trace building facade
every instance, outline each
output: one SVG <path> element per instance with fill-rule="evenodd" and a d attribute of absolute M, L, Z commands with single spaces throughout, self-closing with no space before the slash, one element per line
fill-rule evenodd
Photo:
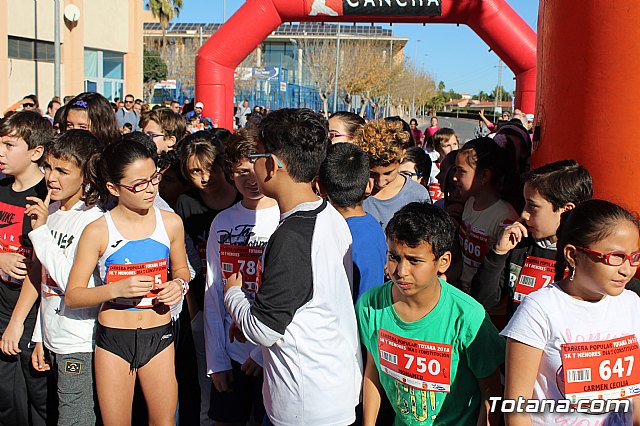
<path fill-rule="evenodd" d="M 111 99 L 130 93 L 142 98 L 143 86 L 143 18 L 144 0 L 60 0 L 60 16 L 54 17 L 54 0 L 1 0 L 0 7 L 0 106 L 3 110 L 29 94 L 37 94 L 42 109 L 54 95 L 64 96 L 77 94 L 84 91 L 96 91 Z M 54 28 L 55 18 L 60 22 L 61 59 L 60 72 L 60 93 L 54 93 Z"/>

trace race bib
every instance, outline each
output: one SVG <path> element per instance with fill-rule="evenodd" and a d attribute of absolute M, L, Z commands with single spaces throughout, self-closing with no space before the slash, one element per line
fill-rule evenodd
<path fill-rule="evenodd" d="M 168 269 L 168 259 L 162 259 L 154 261 L 131 264 L 111 264 L 108 268 L 106 278 L 106 283 L 111 284 L 132 276 L 141 275 L 153 277 L 153 289 L 141 298 L 117 298 L 112 301 L 113 304 L 139 308 L 148 308 L 153 307 L 153 300 L 159 291 L 158 285 L 167 281 Z"/>
<path fill-rule="evenodd" d="M 637 339 L 634 334 L 609 340 L 603 341 L 572 343 L 561 345 L 562 361 L 565 385 L 565 396 L 575 404 L 577 400 L 586 399 L 619 399 L 640 395 L 640 350 Z"/>
<path fill-rule="evenodd" d="M 252 301 L 261 284 L 262 266 L 262 258 L 264 250 L 264 246 L 242 246 L 226 244 L 220 244 L 220 251 L 221 271 L 223 279 L 223 285 L 226 284 L 228 278 L 234 273 L 241 272 L 243 279 L 243 291 Z"/>
<path fill-rule="evenodd" d="M 478 268 L 485 256 L 489 248 L 490 242 L 490 236 L 478 230 L 470 229 L 467 227 L 467 223 L 463 221 L 460 226 L 459 234 L 460 242 L 463 252 L 463 259 L 466 264 L 474 268 Z"/>
<path fill-rule="evenodd" d="M 555 267 L 556 261 L 532 256 L 527 256 L 524 265 L 521 270 L 515 287 L 514 298 L 515 303 L 519 303 L 528 295 L 539 289 L 548 285 L 552 282 L 555 272 Z"/>
<path fill-rule="evenodd" d="M 447 344 L 427 342 L 403 338 L 380 328 L 378 340 L 378 346 L 381 370 L 399 382 L 414 388 L 427 391 L 450 392 L 451 362 L 452 345 Z"/>
<path fill-rule="evenodd" d="M 16 253 L 21 255 L 31 260 L 33 252 L 33 248 L 29 247 L 25 247 L 15 243 L 8 241 L 4 239 L 0 239 L 0 253 Z M 18 285 L 22 285 L 22 280 L 16 279 L 1 271 L 0 272 L 0 276 L 3 281 Z"/>

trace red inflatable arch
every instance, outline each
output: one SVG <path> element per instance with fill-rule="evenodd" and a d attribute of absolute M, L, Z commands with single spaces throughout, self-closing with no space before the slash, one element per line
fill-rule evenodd
<path fill-rule="evenodd" d="M 283 22 L 321 21 L 326 22 L 431 23 L 466 24 L 478 34 L 516 75 L 516 91 L 515 106 L 527 112 L 533 112 L 535 104 L 536 76 L 536 34 L 504 0 L 249 0 L 200 48 L 196 61 L 196 97 L 205 104 L 205 115 L 217 120 L 221 127 L 232 128 L 233 116 L 234 71 L 240 62 L 253 51 L 258 44 Z"/>

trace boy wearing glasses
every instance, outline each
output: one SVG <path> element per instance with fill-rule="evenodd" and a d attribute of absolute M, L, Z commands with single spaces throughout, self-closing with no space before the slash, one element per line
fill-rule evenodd
<path fill-rule="evenodd" d="M 170 109 L 166 108 L 160 108 L 155 110 L 151 110 L 143 114 L 140 120 L 140 126 L 143 133 L 152 138 L 157 147 L 158 154 L 168 151 L 173 150 L 177 142 L 187 135 L 185 119 L 179 114 L 174 112 Z"/>
<path fill-rule="evenodd" d="M 360 353 L 355 315 L 351 295 L 352 264 L 351 255 L 351 238 L 347 224 L 332 206 L 313 192 L 311 183 L 317 175 L 329 144 L 326 120 L 319 114 L 307 109 L 281 109 L 268 114 L 260 123 L 256 154 L 249 154 L 261 192 L 277 201 L 281 214 L 281 222 L 265 247 L 262 281 L 252 306 L 242 290 L 243 282 L 247 281 L 248 273 L 233 274 L 226 280 L 224 301 L 226 309 L 248 341 L 261 345 L 264 361 L 264 402 L 267 415 L 263 424 L 290 425 L 347 425 L 355 422 L 355 409 L 359 399 L 362 377 Z"/>
<path fill-rule="evenodd" d="M 529 294 L 553 282 L 555 273 L 557 232 L 562 214 L 592 197 L 592 179 L 588 171 L 574 160 L 562 160 L 542 166 L 527 173 L 524 177 L 524 190 L 525 206 L 519 220 L 504 228 L 492 250 L 487 253 L 471 284 L 471 295 L 488 310 L 500 308 L 506 313 L 506 324 L 524 298 Z"/>
<path fill-rule="evenodd" d="M 244 129 L 240 129 L 225 142 L 226 159 L 234 183 L 243 200 L 218 214 L 211 224 L 206 252 L 207 276 L 205 287 L 205 335 L 207 362 L 207 374 L 211 377 L 213 384 L 211 399 L 210 417 L 218 425 L 246 423 L 251 419 L 261 424 L 264 414 L 262 393 L 262 358 L 261 349 L 252 343 L 235 339 L 230 342 L 229 331 L 233 325 L 231 317 L 225 310 L 223 296 L 224 283 L 233 273 L 239 271 L 243 274 L 244 281 L 242 290 L 251 304 L 261 284 L 262 256 L 269 239 L 277 227 L 280 219 L 280 213 L 276 200 L 264 196 L 260 191 L 252 164 L 247 157 L 257 151 L 255 137 Z"/>

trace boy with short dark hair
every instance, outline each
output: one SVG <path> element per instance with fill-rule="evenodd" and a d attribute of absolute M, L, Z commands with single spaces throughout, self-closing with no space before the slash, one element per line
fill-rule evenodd
<path fill-rule="evenodd" d="M 244 335 L 252 343 L 262 345 L 264 364 L 264 401 L 268 420 L 275 425 L 345 425 L 354 423 L 361 385 L 361 363 L 355 316 L 351 296 L 351 237 L 345 221 L 331 205 L 316 196 L 311 185 L 325 156 L 329 142 L 326 119 L 309 109 L 282 109 L 270 113 L 261 122 L 258 129 L 257 153 L 247 156 L 254 164 L 254 170 L 261 192 L 277 201 L 281 214 L 281 223 L 271 237 L 265 250 L 262 282 L 252 306 L 241 290 L 242 276 L 230 275 L 225 288 L 225 307 Z"/>
<path fill-rule="evenodd" d="M 168 108 L 160 108 L 143 113 L 140 122 L 141 131 L 152 138 L 157 147 L 158 154 L 159 153 L 174 149 L 176 144 L 187 135 L 186 124 L 184 117 Z"/>
<path fill-rule="evenodd" d="M 396 424 L 411 425 L 431 425 L 488 424 L 487 408 L 490 397 L 502 395 L 498 367 L 504 362 L 505 340 L 501 338 L 482 307 L 469 296 L 439 278 L 449 268 L 454 235 L 454 227 L 446 212 L 430 204 L 413 202 L 400 209 L 388 223 L 386 230 L 388 248 L 387 271 L 392 280 L 369 291 L 361 297 L 356 307 L 361 340 L 367 349 L 363 407 L 365 425 L 375 425 L 383 390 L 396 412 Z"/>
<path fill-rule="evenodd" d="M 326 157 L 320 168 L 318 181 L 321 193 L 326 194 L 333 207 L 345 218 L 352 236 L 353 282 L 353 294 L 354 302 L 367 290 L 384 283 L 384 265 L 386 257 L 386 243 L 384 233 L 375 218 L 363 210 L 362 205 L 366 193 L 370 193 L 372 186 L 369 176 L 369 160 L 367 155 L 356 145 L 349 143 L 336 143 L 329 146 Z"/>
<path fill-rule="evenodd" d="M 239 129 L 225 142 L 225 156 L 235 185 L 243 199 L 217 215 L 211 224 L 206 252 L 207 274 L 204 303 L 206 353 L 207 359 L 207 374 L 211 377 L 214 387 L 211 394 L 210 417 L 220 426 L 247 422 L 253 413 L 254 421 L 262 422 L 264 414 L 261 371 L 262 356 L 260 348 L 250 342 L 230 341 L 228 336 L 232 325 L 232 319 L 225 309 L 223 290 L 227 278 L 234 272 L 240 271 L 244 277 L 243 291 L 251 303 L 261 284 L 262 256 L 269 239 L 277 227 L 280 219 L 280 212 L 276 201 L 265 196 L 260 191 L 253 168 L 248 156 L 256 153 L 256 141 L 254 135 L 244 129 Z"/>
<path fill-rule="evenodd" d="M 471 295 L 488 309 L 498 306 L 506 307 L 506 322 L 510 319 L 521 301 L 529 294 L 554 281 L 557 237 L 556 233 L 563 213 L 572 209 L 577 205 L 592 198 L 592 178 L 588 171 L 574 160 L 562 160 L 544 165 L 525 174 L 523 178 L 525 205 L 520 219 L 502 230 L 494 246 L 488 253 L 471 281 Z"/>
<path fill-rule="evenodd" d="M 56 414 L 47 413 L 47 374 L 35 372 L 31 364 L 31 356 L 33 349 L 30 343 L 37 315 L 40 280 L 40 265 L 34 259 L 33 247 L 27 235 L 31 230 L 31 223 L 25 212 L 28 197 L 33 196 L 43 199 L 48 195 L 43 173 L 39 167 L 44 151 L 44 146 L 53 136 L 52 126 L 48 119 L 33 111 L 22 111 L 14 114 L 0 122 L 0 170 L 8 176 L 0 181 L 0 331 L 2 335 L 2 351 L 4 355 L 0 356 L 0 424 L 27 424 L 44 425 L 49 414 L 49 422 Z"/>

